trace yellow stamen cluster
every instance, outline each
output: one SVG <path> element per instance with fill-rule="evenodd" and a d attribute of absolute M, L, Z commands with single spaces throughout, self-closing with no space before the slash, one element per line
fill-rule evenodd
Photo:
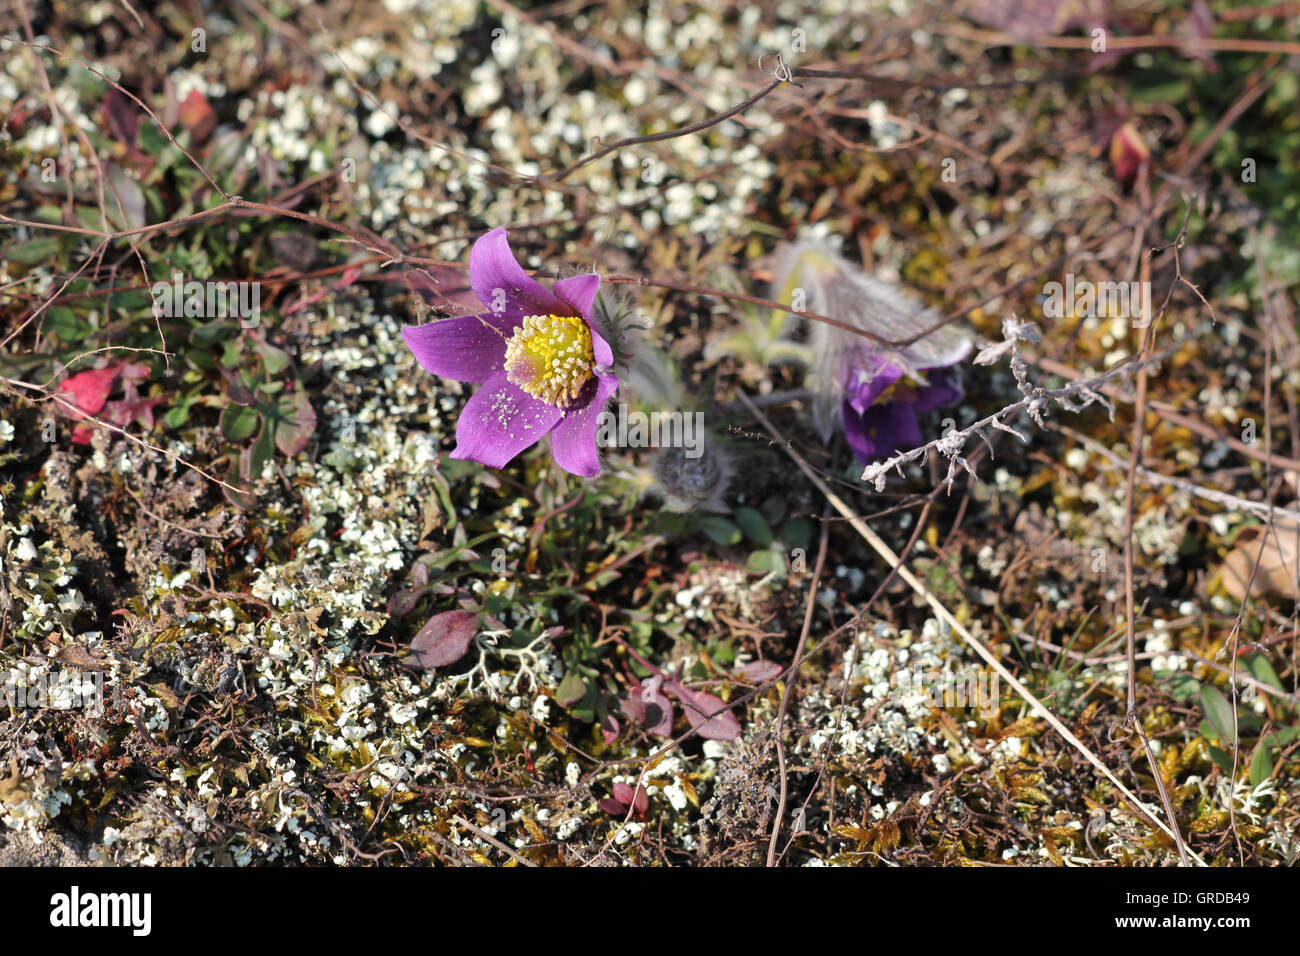
<path fill-rule="evenodd" d="M 581 316 L 538 315 L 525 317 L 507 343 L 504 367 L 509 381 L 530 395 L 555 406 L 564 406 L 575 400 L 593 373 L 595 363 L 591 333 Z"/>

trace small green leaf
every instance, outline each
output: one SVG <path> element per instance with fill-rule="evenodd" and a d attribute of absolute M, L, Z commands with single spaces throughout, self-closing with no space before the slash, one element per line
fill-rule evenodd
<path fill-rule="evenodd" d="M 1254 654 L 1247 658 L 1245 662 L 1247 669 L 1254 678 L 1261 683 L 1267 684 L 1285 693 L 1285 688 L 1266 655 L 1262 654 Z"/>
<path fill-rule="evenodd" d="M 697 525 L 701 531 L 717 544 L 725 546 L 738 544 L 742 538 L 741 529 L 727 519 L 716 516 L 706 516 L 698 519 Z"/>
<path fill-rule="evenodd" d="M 146 225 L 145 216 L 145 199 L 139 183 L 127 173 L 125 169 L 115 164 L 110 164 L 107 171 L 107 185 L 109 189 L 105 204 L 110 221 L 120 229 L 137 229 Z"/>
<path fill-rule="evenodd" d="M 759 509 L 770 526 L 780 525 L 788 513 L 788 502 L 784 495 L 771 495 L 763 502 Z"/>
<path fill-rule="evenodd" d="M 153 156 L 158 156 L 171 145 L 162 132 L 150 123 L 141 123 L 137 135 L 141 150 Z"/>
<path fill-rule="evenodd" d="M 563 679 L 557 689 L 555 699 L 563 707 L 567 708 L 579 702 L 586 696 L 587 690 L 586 683 L 579 674 L 574 671 L 569 671 Z"/>
<path fill-rule="evenodd" d="M 53 238 L 40 238 L 14 244 L 6 248 L 3 254 L 3 259 L 25 265 L 34 265 L 42 262 L 54 255 L 58 250 L 58 240 Z"/>
<path fill-rule="evenodd" d="M 192 406 L 198 401 L 198 396 L 186 396 L 181 398 L 177 404 L 166 412 L 164 419 L 165 424 L 171 428 L 181 428 L 188 420 Z"/>
<path fill-rule="evenodd" d="M 1208 754 L 1212 762 L 1222 771 L 1226 774 L 1231 775 L 1233 769 L 1231 756 L 1221 748 L 1210 744 L 1207 749 Z"/>
<path fill-rule="evenodd" d="M 268 425 L 264 425 L 251 446 L 241 453 L 241 467 L 243 468 L 245 481 L 255 482 L 259 479 L 266 464 L 273 458 L 274 448 L 273 429 Z"/>
<path fill-rule="evenodd" d="M 1231 706 L 1220 690 L 1211 685 L 1204 685 L 1201 690 L 1200 698 L 1205 717 L 1220 742 L 1229 743 L 1233 741 L 1234 720 Z"/>
<path fill-rule="evenodd" d="M 117 311 L 134 319 L 139 313 L 143 312 L 152 317 L 154 300 L 150 289 L 126 289 L 114 293 L 105 300 Z"/>
<path fill-rule="evenodd" d="M 105 224 L 103 212 L 97 207 L 85 205 L 77 205 L 74 211 L 79 222 L 88 229 L 97 231 L 103 228 Z"/>
<path fill-rule="evenodd" d="M 1184 672 L 1169 672 L 1170 694 L 1177 700 L 1185 700 L 1198 694 L 1200 687 L 1199 682 L 1192 676 Z"/>
<path fill-rule="evenodd" d="M 577 720 L 584 723 L 590 723 L 595 721 L 600 700 L 600 695 L 598 686 L 594 683 L 586 688 L 586 692 L 581 700 L 569 707 L 570 714 Z"/>
<path fill-rule="evenodd" d="M 222 413 L 221 418 L 221 427 L 224 434 L 232 441 L 241 442 L 252 436 L 257 430 L 262 420 L 257 411 L 250 407 L 234 405 L 228 405 Z"/>
<path fill-rule="evenodd" d="M 1249 770 L 1249 778 L 1252 786 L 1258 787 L 1269 779 L 1271 775 L 1273 764 L 1270 748 L 1261 744 L 1256 750 L 1252 759 Z"/>
<path fill-rule="evenodd" d="M 1187 84 L 1183 79 L 1172 79 L 1161 83 L 1144 86 L 1133 85 L 1129 91 L 1131 98 L 1146 103 L 1159 103 L 1180 102 L 1188 95 Z"/>
<path fill-rule="evenodd" d="M 220 362 L 222 366 L 228 369 L 233 369 L 238 368 L 244 363 L 244 359 L 242 343 L 238 339 L 233 339 L 225 343 L 225 348 L 221 357 Z"/>
<path fill-rule="evenodd" d="M 749 507 L 739 507 L 735 513 L 736 523 L 753 542 L 764 548 L 768 547 L 773 541 L 773 534 L 767 522 L 759 511 Z"/>
<path fill-rule="evenodd" d="M 58 335 L 61 342 L 68 343 L 74 343 L 79 342 L 86 338 L 93 330 L 89 322 L 68 307 L 56 305 L 47 310 L 46 315 L 47 319 L 43 327 L 47 332 Z"/>
<path fill-rule="evenodd" d="M 288 354 L 280 349 L 258 340 L 254 345 L 262 358 L 267 374 L 272 377 L 277 375 L 287 367 L 290 361 Z"/>
<path fill-rule="evenodd" d="M 786 522 L 782 529 L 781 538 L 790 548 L 808 548 L 812 537 L 812 524 L 807 518 L 797 517 Z"/>
<path fill-rule="evenodd" d="M 751 553 L 745 567 L 749 572 L 762 574 L 775 573 L 782 575 L 786 573 L 787 567 L 784 555 L 771 550 L 763 550 Z"/>
<path fill-rule="evenodd" d="M 226 338 L 235 329 L 230 319 L 217 319 L 201 325 L 193 330 L 190 335 L 190 342 L 200 348 L 207 348 Z"/>

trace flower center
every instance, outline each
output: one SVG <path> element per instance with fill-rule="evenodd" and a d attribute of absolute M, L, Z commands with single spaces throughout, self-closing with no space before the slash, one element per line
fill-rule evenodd
<path fill-rule="evenodd" d="M 595 363 L 591 333 L 584 319 L 579 316 L 538 315 L 525 317 L 507 343 L 504 367 L 509 381 L 530 395 L 556 406 L 566 405 L 576 399 L 582 388 L 592 376 Z"/>
<path fill-rule="evenodd" d="M 910 402 L 916 399 L 919 388 L 924 387 L 924 378 L 919 375 L 906 375 L 896 381 L 884 390 L 874 404 L 896 402 Z"/>

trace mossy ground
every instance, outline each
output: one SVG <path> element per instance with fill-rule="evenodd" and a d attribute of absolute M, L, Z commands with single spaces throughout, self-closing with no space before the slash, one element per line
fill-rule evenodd
<path fill-rule="evenodd" d="M 888 569 L 735 399 L 801 389 L 804 331 L 720 296 L 628 283 L 630 317 L 649 327 L 623 342 L 641 356 L 625 400 L 702 410 L 734 477 L 703 510 L 663 509 L 651 451 L 611 449 L 596 481 L 561 473 L 543 443 L 500 472 L 447 457 L 469 387 L 430 376 L 413 363 L 399 328 L 464 309 L 463 267 L 475 236 L 504 224 L 524 265 L 555 275 L 585 271 L 766 296 L 763 258 L 782 237 L 842 238 L 845 254 L 951 312 L 1039 272 L 962 320 L 988 339 L 1012 313 L 1044 325 L 1042 355 L 1084 372 L 1110 366 L 1138 347 L 1130 322 L 1115 316 L 1044 318 L 1040 293 L 1062 254 L 1081 277 L 1128 275 L 1143 196 L 1119 183 L 1106 146 L 1123 119 L 1150 145 L 1153 188 L 1174 172 L 1267 66 L 1260 56 L 1143 52 L 1091 73 L 1085 53 L 985 46 L 944 5 L 831 3 L 556 5 L 516 14 L 469 0 L 387 0 L 272 6 L 264 21 L 242 7 L 195 24 L 183 3 L 133 15 L 109 3 L 34 5 L 33 35 L 135 92 L 177 135 L 173 145 L 142 110 L 74 59 L 0 40 L 1 213 L 13 220 L 117 232 L 187 219 L 130 241 L 33 226 L 3 225 L 0 302 L 6 333 L 0 455 L 0 678 L 34 685 L 50 674 L 101 675 L 105 709 L 0 707 L 0 845 L 28 860 L 31 841 L 68 842 L 85 861 L 142 864 L 761 864 L 781 791 L 776 718 L 784 689 L 745 665 L 791 662 L 810 600 L 816 608 L 782 734 L 787 795 L 778 851 L 784 864 L 1174 863 L 1174 846 L 1006 688 L 993 708 L 939 707 L 898 675 L 975 666 L 979 660 L 897 580 L 870 604 Z M 1000 436 L 950 495 L 932 493 L 942 469 L 916 468 L 876 495 L 838 441 L 823 445 L 798 398 L 767 409 L 798 449 L 897 551 L 947 607 L 1159 814 L 1155 782 L 1138 739 L 1115 732 L 1125 712 L 1123 524 L 1133 404 L 1052 418 L 1069 429 Z M 1148 244 L 1179 239 L 1180 285 L 1169 249 L 1151 261 L 1167 362 L 1151 377 L 1146 465 L 1254 503 L 1295 499 L 1295 475 L 1229 445 L 1253 421 L 1249 448 L 1297 458 L 1295 312 L 1296 80 L 1287 75 L 1235 122 L 1146 231 Z M 1211 863 L 1292 864 L 1298 859 L 1294 601 L 1258 593 L 1239 616 L 1218 572 L 1240 533 L 1261 515 L 1138 476 L 1134 504 L 1139 712 L 1189 847 Z M 879 91 L 853 80 L 806 80 L 699 134 L 627 147 L 555 183 L 538 182 L 601 144 L 699 122 L 761 89 L 760 53 L 796 64 L 957 79 L 952 90 Z M 687 740 L 646 766 L 664 742 L 618 708 L 652 674 L 637 658 L 738 705 L 738 740 Z M 107 362 L 140 363 L 139 397 L 160 402 L 120 432 L 77 425 L 29 387 Z M 172 274 L 263 283 L 261 325 L 150 316 L 147 285 Z M 480 613 L 481 632 L 461 663 L 432 672 L 411 667 L 406 648 L 430 616 L 460 607 Z M 1002 363 L 968 369 L 965 402 L 925 421 L 936 437 L 1020 398 Z M 1187 19 L 1180 3 L 1134 13 L 1137 33 L 1174 33 Z M 641 778 L 649 806 L 627 822 L 600 802 Z M 284 207 L 185 219 L 222 202 L 215 186 L 246 201 Z M 1282 35 L 1276 21 L 1221 24 L 1222 35 Z M 1252 684 L 1228 687 L 1232 647 Z M 1242 157 L 1259 159 L 1258 182 L 1241 182 Z M 812 591 L 822 527 L 828 559 Z"/>

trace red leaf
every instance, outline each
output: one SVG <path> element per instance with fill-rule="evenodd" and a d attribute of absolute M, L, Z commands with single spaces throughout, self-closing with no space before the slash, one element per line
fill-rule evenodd
<path fill-rule="evenodd" d="M 620 817 L 625 815 L 627 807 L 616 799 L 607 797 L 600 800 L 598 804 L 603 811 L 611 815 Z"/>
<path fill-rule="evenodd" d="M 783 672 L 785 668 L 777 662 L 771 661 L 753 661 L 736 668 L 733 673 L 738 677 L 751 682 L 760 683 L 774 679 Z"/>
<path fill-rule="evenodd" d="M 387 606 L 387 613 L 394 617 L 403 617 L 413 610 L 422 595 L 422 591 L 418 589 L 399 589 L 389 600 Z"/>
<path fill-rule="evenodd" d="M 610 744 L 617 739 L 621 729 L 619 721 L 610 714 L 606 714 L 602 719 L 600 725 L 602 737 L 606 744 Z"/>
<path fill-rule="evenodd" d="M 436 614 L 423 626 L 411 643 L 411 654 L 408 660 L 411 664 L 428 669 L 450 665 L 465 655 L 477 632 L 478 613 L 471 611 L 457 610 Z"/>
<path fill-rule="evenodd" d="M 217 118 L 207 99 L 197 90 L 192 90 L 180 108 L 180 122 L 192 135 L 194 142 L 199 143 L 207 139 L 215 129 Z"/>
<path fill-rule="evenodd" d="M 120 368 L 111 366 L 103 368 L 86 370 L 70 377 L 60 384 L 59 388 L 71 394 L 76 410 L 68 410 L 68 414 L 77 419 L 96 414 L 103 409 Z"/>
<path fill-rule="evenodd" d="M 656 700 L 648 704 L 646 710 L 647 732 L 666 738 L 672 736 L 672 728 L 675 714 L 673 706 L 666 696 L 660 695 Z"/>
<path fill-rule="evenodd" d="M 730 711 L 725 709 L 727 705 L 719 698 L 711 694 L 690 690 L 676 681 L 665 684 L 665 690 L 679 700 L 690 724 L 703 738 L 726 741 L 734 740 L 740 735 L 741 727 L 738 720 Z"/>
<path fill-rule="evenodd" d="M 109 367 L 87 370 L 71 376 L 59 385 L 60 390 L 67 392 L 71 395 L 75 410 L 62 406 L 65 413 L 75 420 L 83 419 L 88 415 L 97 415 L 104 407 L 121 367 Z M 89 444 L 92 431 L 91 426 L 79 426 L 73 430 L 73 442 L 80 444 Z"/>
<path fill-rule="evenodd" d="M 1149 161 L 1151 153 L 1135 126 L 1131 123 L 1126 123 L 1114 133 L 1110 141 L 1109 157 L 1117 177 L 1125 187 L 1131 187 Z"/>
<path fill-rule="evenodd" d="M 101 103 L 101 113 L 113 136 L 125 145 L 130 146 L 134 144 L 140 120 L 139 108 L 120 90 L 112 88 Z"/>
<path fill-rule="evenodd" d="M 152 429 L 154 424 L 153 407 L 165 401 L 165 396 L 146 398 L 140 397 L 133 383 L 128 383 L 124 389 L 124 394 L 121 400 L 108 403 L 105 410 L 105 417 L 114 424 L 124 427 L 137 421 L 147 429 Z"/>
<path fill-rule="evenodd" d="M 625 808 L 630 806 L 638 817 L 643 817 L 648 810 L 648 795 L 644 787 L 638 786 L 634 794 L 632 787 L 624 783 L 616 782 L 613 786 L 614 799 Z"/>
<path fill-rule="evenodd" d="M 674 714 L 673 705 L 660 689 L 663 678 L 657 675 L 643 681 L 641 685 L 620 701 L 620 709 L 637 725 L 645 727 L 651 733 L 663 737 L 671 737 Z"/>
<path fill-rule="evenodd" d="M 118 369 L 123 382 L 123 398 L 105 405 L 105 417 L 115 424 L 124 427 L 135 422 L 143 424 L 146 429 L 152 429 L 154 422 L 153 407 L 166 400 L 165 396 L 143 398 L 138 394 L 136 382 L 149 377 L 150 371 L 148 366 L 140 364 L 124 364 Z"/>
<path fill-rule="evenodd" d="M 317 425 L 317 417 L 304 389 L 298 382 L 289 399 L 289 413 L 292 417 L 290 421 L 281 423 L 275 434 L 276 445 L 286 457 L 291 457 L 300 453 L 308 446 Z"/>

